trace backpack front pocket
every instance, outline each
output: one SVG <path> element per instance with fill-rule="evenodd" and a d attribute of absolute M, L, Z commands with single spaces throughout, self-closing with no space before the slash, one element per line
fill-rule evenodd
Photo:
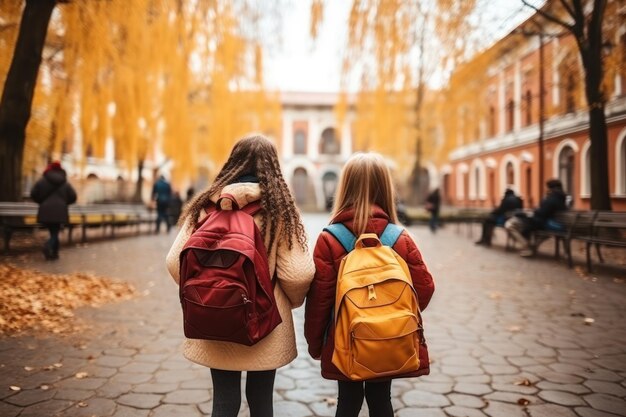
<path fill-rule="evenodd" d="M 238 285 L 234 285 L 220 288 L 191 285 L 186 285 L 183 291 L 181 299 L 185 320 L 184 327 L 186 336 L 190 338 L 237 341 L 243 344 L 251 344 L 247 332 L 247 323 L 249 318 L 248 305 L 251 303 L 244 288 Z"/>
<path fill-rule="evenodd" d="M 417 317 L 413 314 L 400 313 L 357 319 L 353 321 L 350 331 L 351 337 L 351 352 L 352 362 L 351 377 L 356 376 L 356 379 L 364 379 L 405 373 L 419 369 L 419 351 L 418 332 L 420 328 Z"/>

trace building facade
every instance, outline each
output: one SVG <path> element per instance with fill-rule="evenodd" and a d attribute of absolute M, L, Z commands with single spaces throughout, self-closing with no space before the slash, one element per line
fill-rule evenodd
<path fill-rule="evenodd" d="M 353 117 L 353 111 L 349 110 L 343 123 L 339 126 L 334 108 L 338 100 L 338 93 L 315 93 L 285 92 L 281 94 L 282 114 L 282 134 L 278 142 L 285 178 L 292 190 L 297 203 L 303 209 L 324 209 L 329 198 L 333 196 L 342 166 L 352 153 L 353 134 L 351 128 Z"/>
<path fill-rule="evenodd" d="M 553 178 L 560 178 L 576 209 L 588 209 L 590 205 L 590 147 L 588 111 L 584 93 L 584 73 L 574 39 L 559 33 L 557 27 L 544 27 L 542 36 L 528 29 L 535 29 L 532 18 L 468 63 L 452 76 L 447 95 L 450 104 L 446 112 L 450 120 L 446 124 L 446 141 L 453 143 L 447 162 L 438 167 L 439 182 L 444 199 L 451 205 L 470 207 L 491 207 L 498 204 L 505 188 L 510 186 L 524 199 L 526 207 L 536 207 L 546 188 L 540 179 L 540 165 L 543 165 L 543 182 Z M 607 98 L 606 113 L 608 129 L 608 171 L 613 210 L 626 210 L 626 26 L 626 19 L 618 19 L 619 25 L 609 35 L 605 53 L 606 65 L 605 89 Z M 544 121 L 543 158 L 540 158 L 540 116 Z M 543 94 L 543 107 L 539 102 Z"/>

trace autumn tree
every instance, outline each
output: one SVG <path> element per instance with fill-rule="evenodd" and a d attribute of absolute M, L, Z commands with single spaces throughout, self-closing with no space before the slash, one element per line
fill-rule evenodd
<path fill-rule="evenodd" d="M 281 0 L 259 3 L 246 0 L 227 1 L 159 0 L 65 2 L 61 7 L 54 8 L 46 42 L 46 27 L 40 31 L 40 59 L 42 49 L 52 50 L 40 68 L 46 82 L 28 84 L 35 92 L 35 101 L 30 100 L 25 108 L 38 114 L 36 131 L 32 119 L 26 137 L 26 151 L 34 150 L 43 135 L 48 141 L 43 147 L 50 157 L 76 142 L 71 159 L 79 169 L 88 156 L 99 158 L 113 145 L 116 160 L 124 164 L 127 173 L 138 179 L 135 196 L 140 199 L 144 167 L 151 161 L 153 170 L 156 156 L 172 163 L 174 176 L 178 179 L 195 176 L 199 167 L 215 167 L 225 159 L 234 140 L 250 130 L 279 133 L 280 109 L 277 96 L 266 92 L 263 83 L 263 53 L 269 42 L 276 42 L 276 28 L 279 24 Z M 0 16 L 20 11 L 25 1 L 1 0 Z M 14 186 L 12 199 L 19 198 L 20 167 L 15 167 L 11 178 L 3 174 L 1 178 Z M 7 50 L 14 49 L 16 59 L 23 53 L 24 41 L 11 42 L 9 38 Z M 24 145 L 12 151 L 10 160 L 20 164 L 24 154 Z M 23 21 L 19 31 L 31 37 L 33 24 Z M 28 0 L 24 12 L 38 8 L 41 2 Z M 7 78 L 4 94 L 12 94 L 14 84 Z M 4 39 L 9 30 L 0 33 L 0 43 Z M 5 67 L 0 57 L 0 76 Z M 25 73 L 13 71 L 23 77 Z"/>
<path fill-rule="evenodd" d="M 15 45 L 15 50 L 6 79 L 0 102 L 0 201 L 18 201 L 21 196 L 22 161 L 26 137 L 26 128 L 31 115 L 32 103 L 48 27 L 52 13 L 58 0 L 26 0 L 22 15 L 19 31 Z M 10 0 L 2 0 L 0 4 L 0 8 L 16 6 L 7 3 L 15 3 Z"/>
<path fill-rule="evenodd" d="M 524 5 L 531 8 L 547 22 L 557 25 L 573 35 L 575 39 L 584 69 L 584 84 L 585 95 L 588 106 L 589 120 L 591 179 L 591 208 L 597 210 L 611 210 L 611 202 L 609 186 L 608 159 L 608 139 L 605 107 L 607 98 L 603 86 L 604 75 L 605 71 L 604 66 L 603 48 L 605 41 L 603 30 L 603 23 L 608 0 L 571 0 L 549 1 L 542 7 L 535 6 L 527 0 L 521 0 Z"/>
<path fill-rule="evenodd" d="M 354 134 L 356 148 L 377 150 L 394 159 L 401 174 L 410 175 L 410 196 L 415 200 L 423 198 L 428 186 L 428 179 L 424 174 L 424 154 L 430 155 L 433 151 L 434 144 L 426 137 L 424 120 L 428 118 L 424 108 L 424 100 L 431 85 L 435 83 L 442 83 L 450 72 L 461 59 L 468 56 L 474 49 L 470 43 L 475 40 L 471 35 L 474 26 L 479 23 L 479 3 L 474 0 L 461 1 L 445 0 L 420 1 L 380 0 L 353 0 L 348 21 L 348 45 L 342 69 L 343 79 L 343 88 L 347 88 L 353 78 L 360 80 L 355 106 L 356 114 Z M 314 0 L 311 9 L 311 36 L 316 37 L 318 26 L 323 19 L 324 1 Z"/>

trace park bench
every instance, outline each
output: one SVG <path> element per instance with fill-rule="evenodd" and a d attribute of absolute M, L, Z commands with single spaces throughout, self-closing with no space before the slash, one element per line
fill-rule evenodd
<path fill-rule="evenodd" d="M 626 248 L 626 213 L 622 212 L 602 211 L 577 211 L 571 210 L 558 213 L 553 219 L 563 227 L 558 230 L 536 230 L 531 235 L 531 245 L 535 254 L 540 244 L 552 237 L 555 243 L 555 250 L 554 254 L 555 258 L 560 258 L 560 246 L 562 245 L 570 268 L 573 268 L 572 242 L 577 240 L 585 243 L 587 270 L 592 272 L 592 246 L 595 246 L 598 258 L 603 264 L 604 260 L 601 251 L 601 246 Z"/>
<path fill-rule="evenodd" d="M 586 246 L 586 258 L 588 271 L 592 272 L 592 267 L 591 246 L 594 245 L 600 262 L 604 264 L 604 259 L 601 252 L 601 246 L 626 248 L 626 212 L 598 211 L 595 214 L 591 229 L 589 234 L 585 236 L 579 236 L 578 239 L 584 241 Z"/>
<path fill-rule="evenodd" d="M 69 209 L 69 222 L 66 226 L 69 244 L 73 241 L 73 230 L 79 226 L 82 231 L 81 242 L 87 242 L 87 230 L 93 228 L 101 228 L 104 236 L 109 227 L 111 237 L 115 237 L 115 228 L 135 226 L 138 234 L 142 225 L 154 222 L 156 216 L 142 205 L 130 204 L 95 204 L 91 205 L 72 205 Z M 10 250 L 10 241 L 15 231 L 32 231 L 45 227 L 36 221 L 37 209 L 37 204 L 29 202 L 0 202 L 0 227 L 2 231 L 5 254 Z"/>

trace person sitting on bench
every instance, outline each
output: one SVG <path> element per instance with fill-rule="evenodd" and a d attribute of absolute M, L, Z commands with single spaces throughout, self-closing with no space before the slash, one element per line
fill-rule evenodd
<path fill-rule="evenodd" d="M 482 234 L 480 239 L 474 243 L 478 245 L 491 246 L 491 242 L 494 228 L 497 226 L 503 226 L 510 216 L 512 211 L 524 208 L 523 207 L 523 201 L 520 197 L 516 195 L 513 189 L 509 187 L 505 191 L 504 195 L 498 207 L 495 208 L 482 223 Z"/>
<path fill-rule="evenodd" d="M 522 247 L 520 255 L 526 257 L 532 256 L 534 252 L 530 246 L 530 236 L 533 231 L 538 230 L 553 230 L 558 231 L 564 227 L 552 219 L 555 214 L 568 209 L 566 202 L 567 196 L 563 190 L 561 181 L 557 179 L 553 179 L 546 182 L 548 190 L 547 194 L 541 201 L 539 207 L 535 209 L 531 217 L 527 216 L 526 213 L 517 213 L 505 223 L 505 227 L 511 235 Z"/>

